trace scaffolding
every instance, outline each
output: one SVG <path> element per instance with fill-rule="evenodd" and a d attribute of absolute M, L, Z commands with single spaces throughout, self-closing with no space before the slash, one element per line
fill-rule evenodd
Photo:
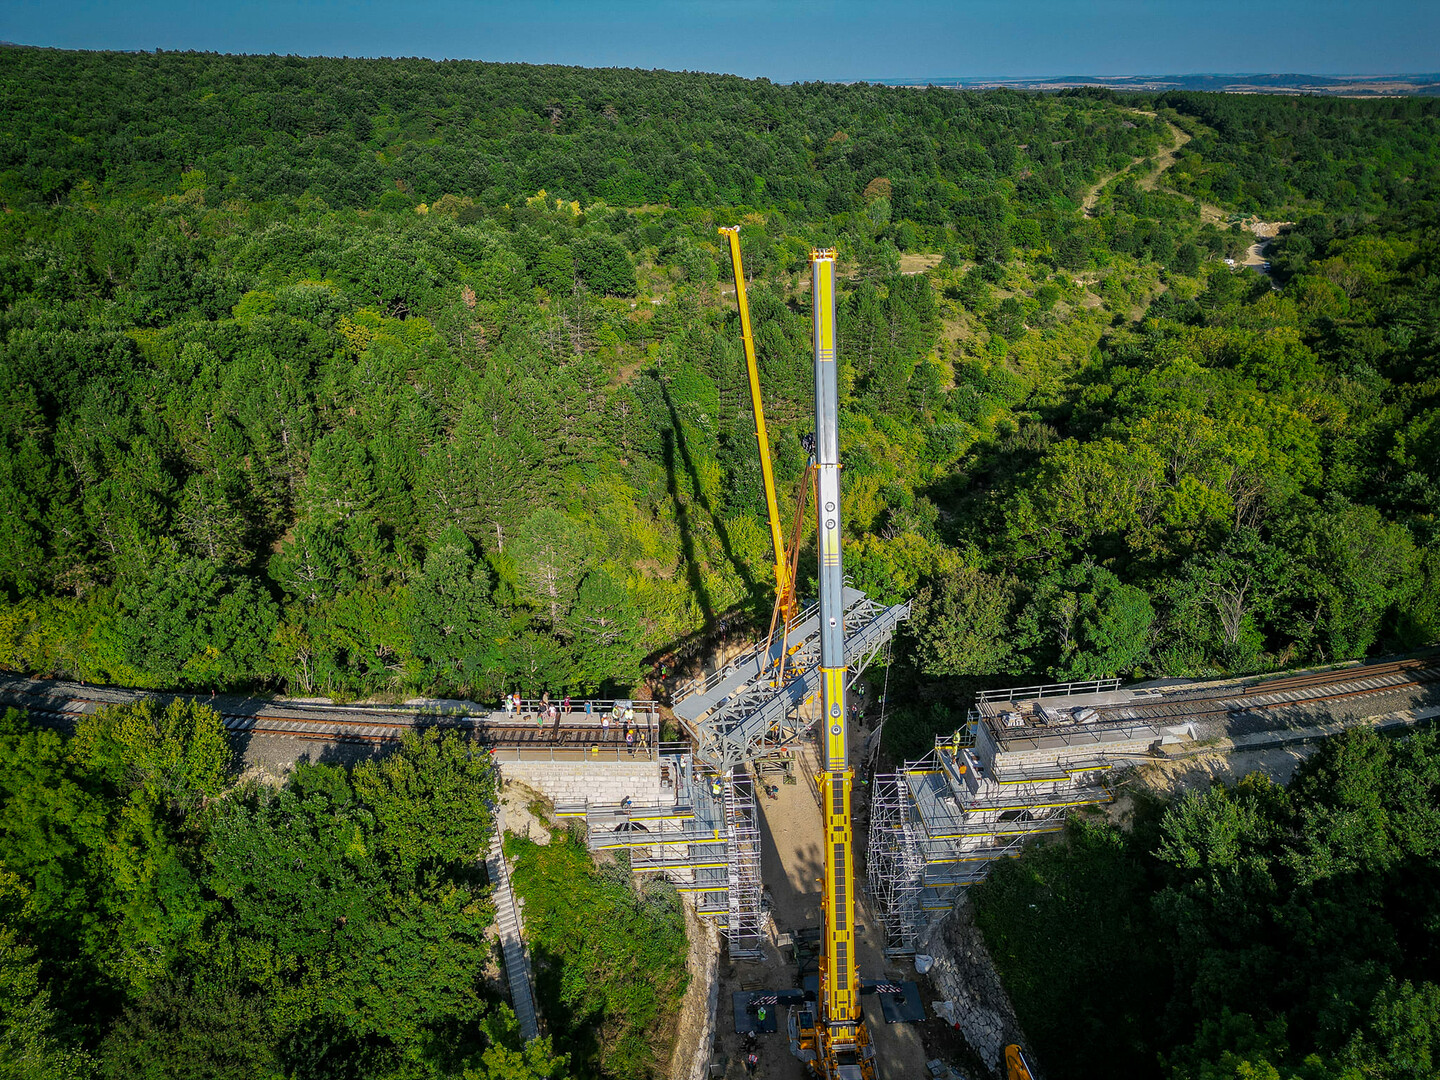
<path fill-rule="evenodd" d="M 689 754 L 675 753 L 666 764 L 674 770 L 676 799 L 672 805 L 644 805 L 582 802 L 556 805 L 556 816 L 584 821 L 590 851 L 627 852 L 633 872 L 663 875 L 693 905 L 697 913 L 721 924 L 732 958 L 759 957 L 766 929 L 760 873 L 760 837 L 756 819 L 751 776 L 738 768 L 725 776 L 704 768 L 697 769 Z"/>
<path fill-rule="evenodd" d="M 727 917 L 726 932 L 731 959 L 761 957 L 765 934 L 761 864 L 761 840 L 756 818 L 751 776 L 737 768 L 731 772 L 723 786 L 727 841 Z"/>
<path fill-rule="evenodd" d="M 908 794 L 898 774 L 876 775 L 871 786 L 871 814 L 867 850 L 867 882 L 888 942 L 914 942 L 925 922 L 920 903 L 925 862 L 909 814 Z"/>
<path fill-rule="evenodd" d="M 1111 800 L 1104 766 L 1034 768 L 997 777 L 976 755 L 971 731 L 964 730 L 936 741 L 935 747 L 922 759 L 907 761 L 897 773 L 877 775 L 873 783 L 868 885 L 886 933 L 888 956 L 912 955 L 928 917 L 952 908 L 962 889 L 983 879 L 998 860 L 1017 856 L 1032 836 L 1061 830 L 1070 810 Z"/>

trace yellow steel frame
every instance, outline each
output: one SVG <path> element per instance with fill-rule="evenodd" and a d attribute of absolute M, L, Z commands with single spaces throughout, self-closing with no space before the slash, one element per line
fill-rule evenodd
<path fill-rule="evenodd" d="M 718 231 L 728 238 L 740 317 L 744 350 L 769 522 L 774 552 L 777 603 L 782 627 L 787 624 L 796 607 L 794 583 L 783 539 L 767 433 L 761 397 L 755 347 L 746 291 L 739 238 L 739 226 L 721 227 Z"/>

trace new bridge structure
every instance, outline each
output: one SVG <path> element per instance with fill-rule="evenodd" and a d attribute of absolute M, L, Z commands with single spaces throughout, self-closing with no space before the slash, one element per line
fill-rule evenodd
<path fill-rule="evenodd" d="M 868 885 L 887 933 L 887 953 L 911 955 L 928 921 L 950 911 L 962 889 L 983 879 L 998 860 L 1017 856 L 1031 836 L 1061 830 L 1071 810 L 1112 801 L 1116 775 L 1128 766 L 1206 752 L 1237 752 L 1311 743 L 1358 724 L 1395 729 L 1429 722 L 1440 715 L 1440 653 L 1287 675 L 1215 681 L 1166 680 L 1126 687 L 1114 679 L 993 690 L 979 693 L 962 729 L 939 738 L 926 756 L 874 777 L 867 854 Z"/>

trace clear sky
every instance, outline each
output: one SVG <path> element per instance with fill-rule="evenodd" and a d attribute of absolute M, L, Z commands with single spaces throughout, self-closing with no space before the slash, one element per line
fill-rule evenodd
<path fill-rule="evenodd" d="M 0 0 L 0 40 L 65 48 L 147 50 L 154 48 L 313 55 L 412 56 L 717 71 L 782 80 L 916 77 L 1229 73 L 1391 74 L 1440 71 L 1440 0 L 827 0 L 351 0 L 210 0 Z"/>

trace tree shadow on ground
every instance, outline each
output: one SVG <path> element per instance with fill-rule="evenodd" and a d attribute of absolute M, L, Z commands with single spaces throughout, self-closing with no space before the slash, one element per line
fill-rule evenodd
<path fill-rule="evenodd" d="M 697 470 L 686 441 L 680 417 L 668 390 L 662 381 L 660 391 L 670 416 L 671 426 L 662 436 L 663 455 L 667 478 L 667 490 L 674 502 L 681 531 L 682 549 L 686 563 L 687 578 L 695 591 L 708 625 L 714 622 L 715 613 L 713 602 L 701 579 L 687 507 L 679 494 L 675 460 L 677 453 L 690 480 L 695 502 L 709 519 L 719 541 L 724 556 L 734 569 L 752 599 L 764 592 L 746 564 L 736 556 L 726 525 L 703 491 Z"/>

